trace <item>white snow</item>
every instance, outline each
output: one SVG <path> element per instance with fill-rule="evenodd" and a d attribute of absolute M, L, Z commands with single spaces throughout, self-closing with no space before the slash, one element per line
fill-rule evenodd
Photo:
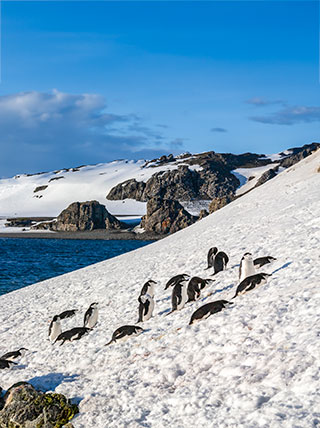
<path fill-rule="evenodd" d="M 143 168 L 146 161 L 120 160 L 111 162 L 85 166 L 68 170 L 63 170 L 28 176 L 24 175 L 18 175 L 12 178 L 0 179 L 0 216 L 7 217 L 32 216 L 56 216 L 71 203 L 77 201 L 97 200 L 106 206 L 109 212 L 115 215 L 143 216 L 146 212 L 146 203 L 130 199 L 115 201 L 106 200 L 106 196 L 114 186 L 124 181 L 134 178 L 138 181 L 147 181 L 154 173 L 177 169 L 179 165 L 183 165 L 184 160 L 179 159 L 165 166 Z M 200 165 L 191 165 L 190 170 L 201 170 Z M 41 191 L 33 192 L 38 186 L 47 186 L 47 188 Z"/>
<path fill-rule="evenodd" d="M 21 380 L 29 381 L 37 387 L 62 393 L 79 403 L 80 413 L 72 422 L 76 428 L 196 427 L 305 428 L 320 425 L 319 319 L 320 315 L 319 262 L 320 226 L 319 222 L 320 150 L 246 195 L 186 229 L 146 247 L 72 273 L 39 283 L 0 297 L 0 353 L 24 346 L 30 350 L 16 368 L 1 370 L 1 387 L 6 388 Z M 172 276 L 179 273 L 208 277 L 211 271 L 205 270 L 207 250 L 214 245 L 230 256 L 229 268 L 215 277 L 216 281 L 204 289 L 202 299 L 169 316 L 165 316 L 170 309 L 170 290 L 163 291 L 166 281 Z M 278 260 L 261 270 L 273 274 L 266 285 L 233 300 L 235 305 L 192 326 L 188 326 L 192 312 L 205 302 L 232 298 L 237 284 L 238 265 L 243 253 L 251 251 L 255 257 L 272 255 Z M 64 321 L 63 330 L 82 325 L 84 311 L 95 301 L 100 303 L 99 323 L 94 330 L 79 341 L 57 346 L 46 340 L 50 318 L 66 309 L 79 309 L 77 317 Z M 156 281 L 154 318 L 141 325 L 147 330 L 139 336 L 105 347 L 115 329 L 122 325 L 136 323 L 138 316 L 138 296 L 144 282 L 152 278 Z"/>
<path fill-rule="evenodd" d="M 240 185 L 236 191 L 236 195 L 239 196 L 254 188 L 262 174 L 267 171 L 271 169 L 276 168 L 280 164 L 271 163 L 260 167 L 250 168 L 238 168 L 230 172 L 233 174 L 239 179 Z M 280 173 L 284 170 L 282 167 Z"/>

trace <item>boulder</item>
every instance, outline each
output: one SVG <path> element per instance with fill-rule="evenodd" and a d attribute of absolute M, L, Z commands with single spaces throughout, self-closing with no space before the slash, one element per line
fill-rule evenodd
<path fill-rule="evenodd" d="M 273 168 L 275 169 L 270 169 L 263 173 L 256 183 L 255 187 L 257 187 L 263 184 L 273 178 L 277 175 L 277 172 L 278 168 Z"/>
<path fill-rule="evenodd" d="M 62 394 L 50 393 L 45 393 L 37 391 L 32 385 L 26 382 L 20 382 L 10 387 L 3 398 L 4 406 L 0 411 L 0 428 L 34 428 L 38 427 L 45 428 L 60 428 L 66 425 L 79 411 L 77 405 L 73 404 Z"/>
<path fill-rule="evenodd" d="M 147 232 L 154 232 L 160 234 L 166 234 L 173 233 L 194 223 L 198 218 L 188 213 L 178 201 L 162 198 L 157 196 L 150 199 L 147 203 L 147 214 L 142 218 L 141 227 Z"/>
<path fill-rule="evenodd" d="M 212 213 L 222 208 L 226 205 L 234 200 L 234 196 L 231 194 L 228 195 L 214 198 L 210 204 L 209 208 L 209 212 Z"/>
<path fill-rule="evenodd" d="M 201 220 L 201 219 L 206 217 L 210 214 L 209 213 L 206 209 L 201 209 L 200 213 L 199 214 L 199 218 L 197 219 Z"/>

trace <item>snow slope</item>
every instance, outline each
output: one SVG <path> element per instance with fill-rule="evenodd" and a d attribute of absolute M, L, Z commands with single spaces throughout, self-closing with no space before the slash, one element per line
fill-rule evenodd
<path fill-rule="evenodd" d="M 319 217 L 320 175 L 317 171 L 320 165 L 320 150 L 282 173 L 270 181 L 188 228 L 146 247 L 101 263 L 1 296 L 0 329 L 0 353 L 24 346 L 31 350 L 16 368 L 1 371 L 1 386 L 6 389 L 15 382 L 26 380 L 38 387 L 63 393 L 79 403 L 80 413 L 73 421 L 75 428 L 196 427 L 242 427 L 285 428 L 318 426 L 320 422 L 319 318 L 320 314 L 319 264 L 320 230 Z M 205 271 L 207 250 L 212 246 L 216 246 L 230 255 L 229 269 L 216 276 L 216 281 L 204 290 L 202 301 L 187 305 L 182 311 L 165 316 L 170 308 L 170 290 L 163 291 L 166 281 L 178 272 L 207 277 L 209 272 Z M 191 314 L 202 304 L 223 298 L 230 299 L 235 293 L 239 260 L 245 251 L 251 251 L 255 257 L 272 254 L 278 261 L 262 270 L 274 273 L 266 285 L 235 299 L 233 306 L 194 325 L 188 326 Z M 53 346 L 46 340 L 50 317 L 66 309 L 80 308 L 76 318 L 64 321 L 64 329 L 81 325 L 85 310 L 94 300 L 101 303 L 99 324 L 89 335 L 76 342 Z M 137 320 L 137 296 L 144 282 L 150 278 L 157 280 L 155 315 L 143 325 L 146 330 L 143 334 L 124 342 L 105 347 L 115 329 L 124 324 L 134 324 Z"/>
<path fill-rule="evenodd" d="M 109 212 L 115 215 L 144 215 L 146 211 L 146 203 L 129 199 L 122 201 L 108 201 L 106 196 L 113 187 L 119 183 L 134 178 L 138 181 L 147 181 L 154 173 L 176 169 L 183 164 L 183 160 L 179 159 L 171 164 L 155 167 L 143 168 L 146 160 L 121 160 L 69 169 L 32 175 L 18 175 L 12 178 L 0 180 L 0 216 L 5 217 L 34 216 L 56 216 L 72 202 L 77 201 L 97 200 L 106 206 Z M 49 186 L 41 191 L 33 192 L 39 186 Z M 199 165 L 191 165 L 189 169 L 200 169 Z"/>

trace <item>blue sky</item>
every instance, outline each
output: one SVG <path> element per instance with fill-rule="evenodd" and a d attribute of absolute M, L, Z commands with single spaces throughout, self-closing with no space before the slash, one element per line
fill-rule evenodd
<path fill-rule="evenodd" d="M 2 6 L 2 51 L 0 97 L 0 177 L 9 176 L 17 173 L 49 170 L 81 164 L 103 162 L 119 158 L 151 158 L 164 153 L 197 152 L 210 150 L 239 153 L 249 151 L 269 153 L 319 140 L 320 122 L 319 49 L 319 2 L 302 1 L 260 1 L 122 2 L 67 2 L 61 1 L 13 2 L 3 1 Z"/>

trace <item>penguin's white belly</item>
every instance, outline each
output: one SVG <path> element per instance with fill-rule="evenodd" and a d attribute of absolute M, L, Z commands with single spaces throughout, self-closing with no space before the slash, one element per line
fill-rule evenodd
<path fill-rule="evenodd" d="M 240 282 L 246 278 L 255 274 L 256 272 L 253 263 L 244 263 L 241 270 Z"/>
<path fill-rule="evenodd" d="M 177 306 L 177 310 L 181 310 L 184 307 L 187 300 L 187 287 L 182 287 L 181 293 L 182 291 L 181 297 L 181 301 Z"/>
<path fill-rule="evenodd" d="M 49 337 L 52 342 L 56 340 L 56 339 L 62 332 L 61 326 L 60 324 L 54 323 L 52 327 L 51 333 Z"/>
<path fill-rule="evenodd" d="M 95 309 L 92 314 L 90 318 L 89 318 L 87 322 L 86 327 L 91 328 L 92 328 L 96 325 L 98 318 L 98 311 L 99 310 Z"/>

